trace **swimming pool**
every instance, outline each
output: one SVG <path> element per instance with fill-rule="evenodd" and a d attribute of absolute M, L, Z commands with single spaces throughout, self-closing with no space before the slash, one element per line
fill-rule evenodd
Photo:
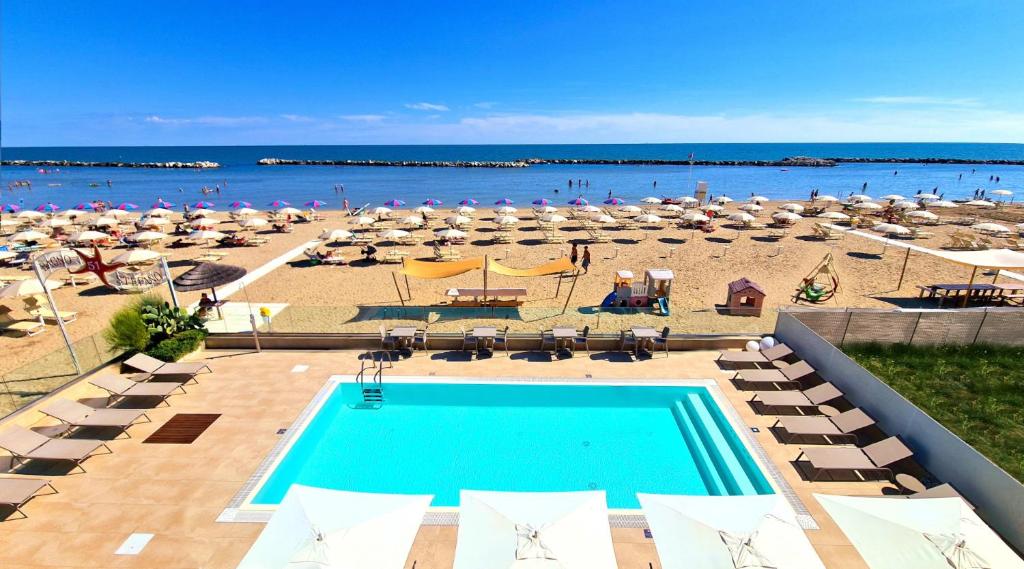
<path fill-rule="evenodd" d="M 607 490 L 609 508 L 637 509 L 636 492 L 702 495 L 744 495 L 773 493 L 772 487 L 705 386 L 538 383 L 438 383 L 431 379 L 384 382 L 384 404 L 378 409 L 361 409 L 362 390 L 350 379 L 336 383 L 312 416 L 293 435 L 250 496 L 248 506 L 260 509 L 278 504 L 292 483 L 366 492 L 435 494 L 434 507 L 457 507 L 460 489 L 531 491 Z"/>

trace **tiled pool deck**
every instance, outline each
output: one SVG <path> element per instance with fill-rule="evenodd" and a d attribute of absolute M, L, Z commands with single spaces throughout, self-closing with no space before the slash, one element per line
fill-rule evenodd
<path fill-rule="evenodd" d="M 333 374 L 351 374 L 359 369 L 359 352 L 316 352 L 272 351 L 261 353 L 206 352 L 215 373 L 200 376 L 201 384 L 188 387 L 188 394 L 171 397 L 171 406 L 151 410 L 152 423 L 131 427 L 131 438 L 111 442 L 115 454 L 92 458 L 84 463 L 87 473 L 53 477 L 60 494 L 36 498 L 24 508 L 29 518 L 0 521 L 0 566 L 9 569 L 68 567 L 202 568 L 229 569 L 235 567 L 263 527 L 260 523 L 224 523 L 217 520 L 281 438 L 277 431 L 288 427 Z M 556 362 L 534 361 L 523 354 L 472 361 L 449 361 L 440 353 L 398 361 L 391 375 L 517 378 L 643 380 L 714 379 L 741 422 L 760 431 L 749 433 L 757 443 L 754 450 L 775 469 L 798 502 L 804 504 L 819 529 L 807 531 L 809 538 L 829 569 L 866 568 L 860 558 L 810 494 L 819 493 L 879 495 L 886 483 L 806 482 L 790 463 L 799 453 L 799 445 L 780 445 L 768 429 L 775 419 L 756 415 L 746 402 L 750 394 L 737 391 L 728 379 L 733 373 L 720 370 L 714 360 L 718 352 L 679 352 L 638 362 L 580 356 Z M 457 528 L 450 525 L 423 525 L 408 561 L 419 569 L 447 569 L 452 566 Z M 192 445 L 140 444 L 143 440 L 176 413 L 221 413 L 221 417 Z M 659 566 L 653 542 L 638 528 L 618 527 L 612 530 L 620 568 Z M 138 555 L 114 555 L 117 549 L 132 533 L 151 533 L 155 536 Z M 62 394 L 66 397 L 86 400 L 102 395 L 83 383 Z M 40 413 L 30 412 L 15 417 L 16 422 L 39 428 L 48 424 Z"/>

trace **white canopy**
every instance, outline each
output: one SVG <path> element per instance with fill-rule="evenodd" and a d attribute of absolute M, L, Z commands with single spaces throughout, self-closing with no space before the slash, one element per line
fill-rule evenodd
<path fill-rule="evenodd" d="M 747 496 L 693 496 L 642 494 L 637 495 L 653 535 L 663 569 L 733 569 L 737 567 L 785 569 L 824 569 L 824 565 L 815 552 L 785 498 L 779 494 Z"/>
<path fill-rule="evenodd" d="M 985 269 L 1024 269 L 1024 253 L 1013 251 L 1009 249 L 995 249 L 972 251 L 950 251 L 937 249 L 932 251 L 934 255 L 960 264 Z"/>
<path fill-rule="evenodd" d="M 453 569 L 495 569 L 499 568 L 538 569 L 617 569 L 609 525 L 605 491 L 532 493 L 472 491 L 463 490 L 460 495 L 460 521 Z"/>
<path fill-rule="evenodd" d="M 971 509 L 962 499 L 954 497 L 911 500 L 839 496 L 815 494 L 816 498 L 846 535 L 871 569 L 975 569 L 979 568 L 1024 569 L 1024 563 Z"/>
<path fill-rule="evenodd" d="M 403 569 L 427 508 L 433 496 L 361 493 L 316 488 L 295 484 L 290 489 L 271 519 L 239 565 L 239 569 Z"/>

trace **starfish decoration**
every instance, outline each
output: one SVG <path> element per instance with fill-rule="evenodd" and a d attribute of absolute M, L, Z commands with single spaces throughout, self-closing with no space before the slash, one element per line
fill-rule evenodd
<path fill-rule="evenodd" d="M 97 275 L 101 282 L 105 285 L 112 288 L 116 288 L 107 281 L 107 274 L 126 265 L 123 263 L 118 263 L 108 264 L 103 261 L 98 246 L 93 245 L 93 254 L 90 256 L 76 249 L 75 251 L 84 263 L 83 267 L 78 269 L 69 271 L 72 274 L 81 274 L 87 272 L 91 272 Z"/>

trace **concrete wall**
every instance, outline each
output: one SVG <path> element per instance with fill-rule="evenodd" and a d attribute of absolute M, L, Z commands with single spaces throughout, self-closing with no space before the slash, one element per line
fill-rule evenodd
<path fill-rule="evenodd" d="M 900 436 L 914 452 L 916 460 L 940 480 L 951 484 L 977 507 L 977 513 L 1019 551 L 1024 551 L 1024 486 L 977 451 L 802 323 L 793 313 L 779 313 L 774 336 L 790 346 L 798 354 L 816 368 L 821 376 L 834 384 L 845 393 L 848 400 L 872 416 L 886 433 Z"/>

